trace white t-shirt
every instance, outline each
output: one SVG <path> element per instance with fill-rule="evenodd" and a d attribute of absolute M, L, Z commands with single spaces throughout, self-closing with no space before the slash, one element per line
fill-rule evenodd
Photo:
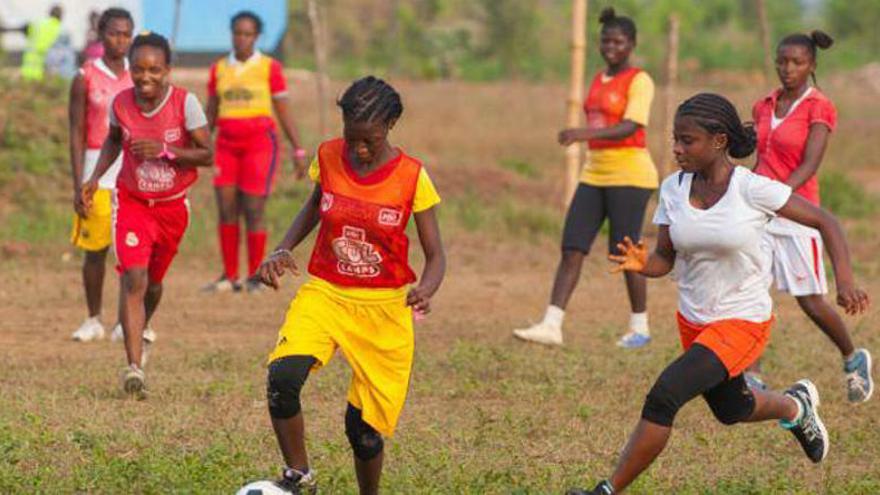
<path fill-rule="evenodd" d="M 670 237 L 676 253 L 674 272 L 679 291 L 679 310 L 686 319 L 697 324 L 732 318 L 758 322 L 765 322 L 771 317 L 772 301 L 768 291 L 772 281 L 772 249 L 764 235 L 768 223 L 788 200 L 792 192 L 789 186 L 757 174 L 739 166 L 734 169 L 728 189 L 722 198 L 709 209 L 702 210 L 691 205 L 689 197 L 694 174 L 681 172 L 668 177 L 661 185 L 659 203 L 653 219 L 655 224 L 669 226 Z"/>

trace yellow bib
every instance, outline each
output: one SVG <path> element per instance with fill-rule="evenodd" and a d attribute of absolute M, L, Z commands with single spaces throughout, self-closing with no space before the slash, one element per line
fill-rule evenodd
<path fill-rule="evenodd" d="M 216 63 L 216 71 L 217 95 L 219 99 L 219 118 L 229 118 L 272 117 L 271 95 L 269 81 L 272 58 L 262 56 L 242 64 L 230 65 L 226 57 Z"/>

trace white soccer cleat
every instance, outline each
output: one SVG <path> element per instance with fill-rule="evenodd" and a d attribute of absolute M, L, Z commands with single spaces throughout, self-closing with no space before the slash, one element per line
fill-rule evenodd
<path fill-rule="evenodd" d="M 547 345 L 563 345 L 563 339 L 561 327 L 551 325 L 544 322 L 540 322 L 528 328 L 522 329 L 515 329 L 513 332 L 514 336 L 522 340 Z"/>
<path fill-rule="evenodd" d="M 146 378 L 143 369 L 133 364 L 123 369 L 122 374 L 122 383 L 125 393 L 138 399 L 138 400 L 142 400 L 146 398 Z"/>
<path fill-rule="evenodd" d="M 88 342 L 103 339 L 105 332 L 103 325 L 100 322 L 97 317 L 91 317 L 86 319 L 76 331 L 72 335 L 72 340 L 80 342 Z"/>
<path fill-rule="evenodd" d="M 113 328 L 109 339 L 113 342 L 124 342 L 124 333 L 122 328 L 121 323 L 117 323 Z"/>

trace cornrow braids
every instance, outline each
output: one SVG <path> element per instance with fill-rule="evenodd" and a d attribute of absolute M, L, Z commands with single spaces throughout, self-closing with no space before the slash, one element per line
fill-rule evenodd
<path fill-rule="evenodd" d="M 606 7 L 601 12 L 599 18 L 599 22 L 602 26 L 602 30 L 611 29 L 615 28 L 620 29 L 622 33 L 634 43 L 636 42 L 637 36 L 637 31 L 635 23 L 630 17 L 617 15 L 612 7 Z"/>
<path fill-rule="evenodd" d="M 97 25 L 99 33 L 103 33 L 112 19 L 123 19 L 128 21 L 133 27 L 134 23 L 133 18 L 128 10 L 120 8 L 109 8 L 104 10 L 100 16 Z"/>
<path fill-rule="evenodd" d="M 777 50 L 784 46 L 795 45 L 805 47 L 809 52 L 813 61 L 816 62 L 818 53 L 816 48 L 824 50 L 829 48 L 833 45 L 834 41 L 832 37 L 823 31 L 819 30 L 813 30 L 809 35 L 801 33 L 796 33 L 788 35 L 781 40 L 777 46 Z M 817 85 L 815 70 L 811 75 L 814 85 Z"/>
<path fill-rule="evenodd" d="M 356 81 L 349 87 L 337 101 L 337 105 L 342 109 L 344 120 L 352 122 L 368 122 L 378 120 L 386 124 L 399 118 L 404 110 L 399 93 L 390 85 L 383 80 L 372 76 L 367 76 Z"/>
<path fill-rule="evenodd" d="M 710 93 L 700 93 L 684 101 L 678 108 L 676 112 L 676 118 L 683 117 L 692 117 L 698 125 L 711 133 L 727 135 L 728 141 L 728 153 L 734 158 L 744 158 L 750 155 L 755 150 L 757 139 L 755 131 L 751 125 L 744 125 L 732 103 L 721 95 Z"/>
<path fill-rule="evenodd" d="M 139 34 L 135 37 L 129 50 L 129 58 L 132 59 L 134 54 L 137 49 L 143 46 L 148 46 L 160 49 L 164 54 L 166 64 L 171 64 L 171 49 L 168 40 L 163 36 L 157 33 L 149 31 L 146 31 Z"/>

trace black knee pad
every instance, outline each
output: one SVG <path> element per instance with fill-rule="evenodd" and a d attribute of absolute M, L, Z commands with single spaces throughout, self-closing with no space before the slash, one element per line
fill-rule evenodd
<path fill-rule="evenodd" d="M 670 386 L 665 373 L 660 376 L 651 389 L 646 398 L 643 408 L 641 418 L 662 426 L 671 427 L 677 414 L 683 403 L 676 395 L 674 386 Z"/>
<path fill-rule="evenodd" d="M 345 431 L 354 454 L 360 461 L 367 461 L 371 460 L 380 454 L 383 450 L 384 446 L 384 442 L 380 434 L 371 426 L 363 421 L 361 411 L 353 406 L 349 402 L 345 416 Z"/>
<path fill-rule="evenodd" d="M 753 413 L 755 406 L 755 399 L 742 374 L 734 378 L 726 381 L 705 393 L 704 397 L 717 420 L 726 425 L 733 425 L 746 419 Z"/>
<path fill-rule="evenodd" d="M 315 362 L 315 358 L 308 356 L 288 356 L 271 362 L 268 367 L 267 390 L 268 407 L 272 418 L 285 419 L 295 416 L 301 411 L 300 396 L 301 390 L 308 376 L 309 371 Z"/>

